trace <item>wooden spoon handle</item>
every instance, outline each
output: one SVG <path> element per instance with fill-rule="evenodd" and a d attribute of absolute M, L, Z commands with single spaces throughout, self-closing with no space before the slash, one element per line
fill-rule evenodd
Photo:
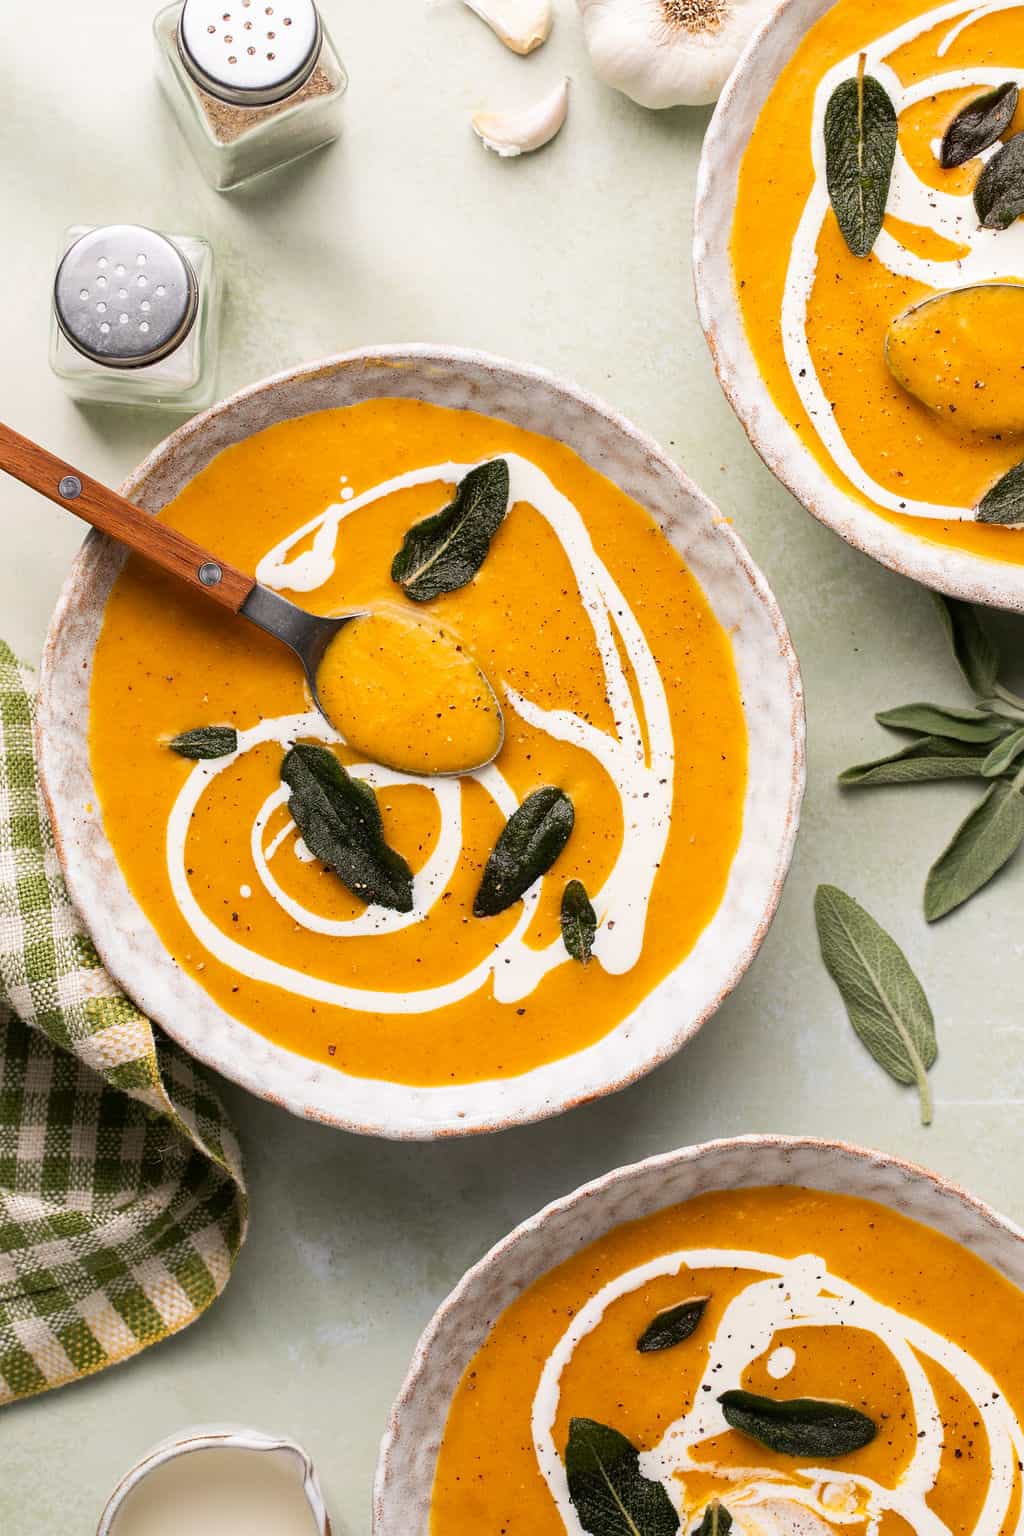
<path fill-rule="evenodd" d="M 35 443 L 0 423 L 0 468 L 33 489 L 197 589 L 235 613 L 240 609 L 255 585 L 255 579 L 208 552 L 186 536 L 156 519 L 107 487 L 85 475 Z"/>

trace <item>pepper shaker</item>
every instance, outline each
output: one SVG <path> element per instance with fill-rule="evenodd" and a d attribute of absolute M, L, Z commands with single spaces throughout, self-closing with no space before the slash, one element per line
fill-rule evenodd
<path fill-rule="evenodd" d="M 133 224 L 100 227 L 74 226 L 65 232 L 53 290 L 50 354 L 51 367 L 74 398 L 107 403 L 166 406 L 181 410 L 199 409 L 212 401 L 215 380 L 217 296 L 213 251 L 206 241 L 194 236 L 169 236 Z"/>
<path fill-rule="evenodd" d="M 313 0 L 178 0 L 158 13 L 155 24 L 160 81 L 205 176 L 217 190 L 227 190 L 307 154 L 335 139 L 340 131 L 340 105 L 348 79 Z"/>

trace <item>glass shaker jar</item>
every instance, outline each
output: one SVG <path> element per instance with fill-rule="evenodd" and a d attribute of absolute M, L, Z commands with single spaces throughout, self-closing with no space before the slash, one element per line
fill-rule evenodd
<path fill-rule="evenodd" d="M 163 406 L 193 411 L 208 405 L 213 398 L 216 360 L 217 290 L 213 252 L 207 241 L 195 236 L 168 236 L 140 226 L 117 225 L 101 227 L 73 226 L 65 232 L 53 290 L 50 354 L 51 367 L 75 399 L 108 403 Z"/>
<path fill-rule="evenodd" d="M 314 0 L 177 0 L 156 15 L 159 79 L 206 178 L 217 189 L 226 190 L 303 156 L 335 139 L 340 131 L 340 103 L 347 85 L 347 75 L 326 31 Z"/>

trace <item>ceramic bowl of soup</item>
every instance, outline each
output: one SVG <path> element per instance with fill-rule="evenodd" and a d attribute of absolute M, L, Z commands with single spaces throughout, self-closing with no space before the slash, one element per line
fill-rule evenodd
<path fill-rule="evenodd" d="M 657 446 L 601 403 L 541 372 L 472 353 L 394 346 L 319 363 L 245 390 L 177 431 L 126 482 L 128 495 L 279 593 L 320 613 L 356 610 L 386 616 L 363 629 L 375 643 L 343 653 L 355 731 L 346 738 L 318 715 L 301 672 L 285 648 L 95 535 L 87 540 L 63 591 L 45 651 L 39 711 L 40 762 L 67 882 L 108 969 L 140 1007 L 195 1055 L 255 1092 L 309 1118 L 372 1134 L 425 1137 L 488 1130 L 548 1115 L 632 1081 L 684 1044 L 740 978 L 771 921 L 792 851 L 803 784 L 803 703 L 797 662 L 777 604 L 729 524 Z M 468 655 L 481 668 L 504 712 L 504 746 L 489 767 L 461 776 L 423 771 L 453 765 L 474 694 L 450 665 Z M 388 735 L 412 701 L 424 722 L 415 773 L 382 766 L 410 743 Z"/>
<path fill-rule="evenodd" d="M 615 1171 L 547 1207 L 500 1242 L 459 1283 L 423 1335 L 383 1437 L 375 1488 L 375 1536 L 448 1536 L 474 1529 L 520 1536 L 598 1536 L 603 1529 L 672 1533 L 731 1529 L 734 1536 L 828 1536 L 837 1531 L 911 1531 L 928 1536 L 1009 1531 L 1019 1519 L 1024 1441 L 1024 1232 L 949 1182 L 887 1155 L 837 1143 L 755 1135 L 688 1148 Z M 702 1523 L 718 1502 L 718 1522 Z"/>
<path fill-rule="evenodd" d="M 1024 436 L 1016 407 L 1024 316 L 1024 294 L 1003 291 L 1024 279 L 1024 220 L 999 231 L 980 228 L 972 194 L 983 165 L 999 144 L 953 169 L 942 169 L 939 150 L 947 127 L 962 108 L 1000 83 L 1021 79 L 1024 5 L 978 5 L 968 0 L 785 0 L 749 45 L 718 104 L 705 142 L 698 180 L 694 257 L 699 313 L 722 385 L 759 455 L 808 510 L 855 546 L 892 569 L 957 597 L 1024 610 L 1024 528 L 985 521 L 996 509 L 981 509 L 989 494 L 1024 458 Z M 862 53 L 867 73 L 884 87 L 899 119 L 898 146 L 883 226 L 868 257 L 851 254 L 829 202 L 824 135 L 825 110 L 837 85 L 856 78 Z M 939 294 L 943 306 L 916 312 L 911 369 L 901 366 L 899 317 Z M 980 304 L 952 296 L 990 283 L 1001 288 Z M 1024 128 L 1020 109 L 1003 139 Z"/>

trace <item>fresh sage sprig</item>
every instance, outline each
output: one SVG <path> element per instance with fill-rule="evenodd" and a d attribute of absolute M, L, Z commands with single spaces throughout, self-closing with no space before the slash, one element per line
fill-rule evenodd
<path fill-rule="evenodd" d="M 426 602 L 467 585 L 478 572 L 490 548 L 491 542 L 508 511 L 510 488 L 508 463 L 500 458 L 475 466 L 458 485 L 452 502 L 439 512 L 411 526 L 391 566 L 391 577 L 413 601 Z"/>
<path fill-rule="evenodd" d="M 565 947 L 570 956 L 586 966 L 590 961 L 597 930 L 597 916 L 582 881 L 575 879 L 568 882 L 563 893 L 560 912 L 561 930 Z"/>
<path fill-rule="evenodd" d="M 235 728 L 223 726 L 205 726 L 181 733 L 167 743 L 170 750 L 185 758 L 193 760 L 213 760 L 235 753 L 238 748 L 238 736 Z"/>
<path fill-rule="evenodd" d="M 947 128 L 941 144 L 940 163 L 943 169 L 953 169 L 965 163 L 996 143 L 1010 125 L 1015 115 L 1019 99 L 1019 89 L 1015 82 L 1009 81 L 971 100 L 957 113 Z"/>
<path fill-rule="evenodd" d="M 834 886 L 822 884 L 815 895 L 815 916 L 823 960 L 840 992 L 855 1031 L 876 1061 L 899 1083 L 918 1086 L 922 1124 L 932 1123 L 932 1099 L 927 1074 L 937 1055 L 934 1021 L 928 1000 L 902 949 L 855 900 Z"/>
<path fill-rule="evenodd" d="M 894 729 L 935 736 L 963 743 L 991 743 L 997 740 L 1011 728 L 1010 723 L 1000 718 L 979 710 L 916 703 L 876 713 L 876 720 L 881 724 Z"/>
<path fill-rule="evenodd" d="M 992 785 L 985 797 L 960 825 L 947 847 L 930 869 L 925 886 L 925 914 L 928 921 L 935 921 L 951 912 L 987 884 L 1018 850 L 1024 840 L 1024 772 L 1023 768 L 1010 783 L 1001 781 Z"/>
<path fill-rule="evenodd" d="M 733 1524 L 732 1518 L 727 1509 L 722 1505 L 718 1499 L 713 1499 L 706 1509 L 702 1520 L 699 1526 L 694 1529 L 690 1536 L 728 1536 Z"/>
<path fill-rule="evenodd" d="M 339 760 L 325 747 L 301 742 L 288 751 L 281 765 L 281 778 L 290 790 L 288 808 L 309 850 L 335 873 L 351 893 L 365 902 L 403 912 L 413 910 L 413 875 L 407 863 L 385 840 L 381 815 L 375 794 L 369 786 L 349 775 Z"/>
<path fill-rule="evenodd" d="M 703 1296 L 689 1299 L 658 1312 L 637 1340 L 636 1349 L 642 1353 L 658 1352 L 674 1347 L 690 1338 L 698 1327 L 706 1309 L 709 1297 Z"/>
<path fill-rule="evenodd" d="M 1005 230 L 1024 212 L 1024 133 L 1017 133 L 987 162 L 979 177 L 974 190 L 974 204 L 982 229 Z"/>
<path fill-rule="evenodd" d="M 1024 460 L 1002 476 L 982 498 L 978 504 L 975 512 L 976 520 L 983 523 L 1005 526 L 1015 526 L 1024 523 Z"/>
<path fill-rule="evenodd" d="M 574 1417 L 570 1422 L 565 1464 L 569 1493 L 581 1526 L 592 1536 L 675 1536 L 680 1524 L 678 1515 L 662 1484 L 644 1477 L 640 1471 L 638 1451 L 626 1436 L 594 1420 Z"/>
<path fill-rule="evenodd" d="M 894 754 L 844 770 L 839 776 L 840 784 L 847 787 L 860 787 L 878 785 L 893 785 L 961 778 L 984 778 L 986 765 L 1000 744 L 990 752 L 985 744 L 970 745 L 934 736 L 924 736 Z"/>
<path fill-rule="evenodd" d="M 487 862 L 473 908 L 475 917 L 487 917 L 501 913 L 520 899 L 531 886 L 549 870 L 565 846 L 574 825 L 574 812 L 571 800 L 561 789 L 547 786 L 533 792 L 516 810 L 506 823 Z"/>
<path fill-rule="evenodd" d="M 898 129 L 897 114 L 889 95 L 877 79 L 866 74 L 866 56 L 861 54 L 857 76 L 838 84 L 827 105 L 824 124 L 827 186 L 831 203 L 848 248 L 856 257 L 869 256 L 883 225 L 895 158 Z"/>
<path fill-rule="evenodd" d="M 796 1399 L 784 1400 L 762 1397 L 739 1389 L 725 1392 L 718 1400 L 727 1423 L 734 1429 L 777 1453 L 803 1458 L 832 1459 L 847 1455 L 868 1445 L 877 1435 L 877 1426 L 867 1415 L 846 1404 L 818 1399 Z"/>

